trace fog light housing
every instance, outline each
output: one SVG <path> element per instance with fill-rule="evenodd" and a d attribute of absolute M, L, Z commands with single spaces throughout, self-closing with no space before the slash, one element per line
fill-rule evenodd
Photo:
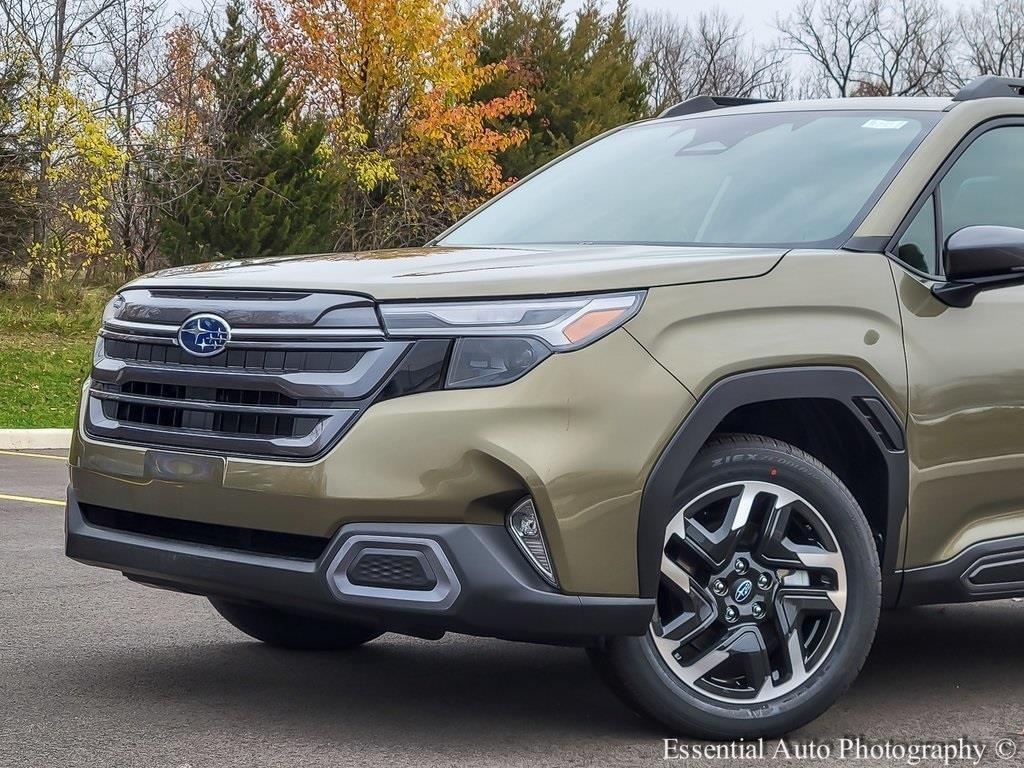
<path fill-rule="evenodd" d="M 476 337 L 457 339 L 450 363 L 446 385 L 450 389 L 496 386 L 514 381 L 527 373 L 551 354 L 550 349 L 537 339 L 497 337 L 483 338 Z"/>
<path fill-rule="evenodd" d="M 507 516 L 506 525 L 512 537 L 542 578 L 553 586 L 558 587 L 551 560 L 541 527 L 540 520 L 532 499 L 527 498 L 518 504 Z"/>
<path fill-rule="evenodd" d="M 94 344 L 93 357 L 93 366 L 98 366 L 105 358 L 105 339 L 101 336 L 97 336 Z"/>

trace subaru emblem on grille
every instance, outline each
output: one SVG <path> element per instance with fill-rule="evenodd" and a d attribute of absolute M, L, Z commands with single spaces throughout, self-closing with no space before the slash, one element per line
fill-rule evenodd
<path fill-rule="evenodd" d="M 230 339 L 231 333 L 230 327 L 224 319 L 216 315 L 210 314 L 198 314 L 189 318 L 180 326 L 177 337 L 179 346 L 192 355 L 205 357 L 215 355 L 223 351 Z"/>

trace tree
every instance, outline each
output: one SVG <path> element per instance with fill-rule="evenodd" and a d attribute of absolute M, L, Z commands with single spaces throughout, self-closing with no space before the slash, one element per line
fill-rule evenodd
<path fill-rule="evenodd" d="M 880 12 L 880 0 L 802 0 L 789 18 L 778 20 L 777 25 L 782 34 L 782 47 L 809 59 L 812 68 L 810 81 L 806 84 L 807 96 L 851 96 L 861 80 L 861 68 L 863 59 L 878 31 Z"/>
<path fill-rule="evenodd" d="M 634 33 L 637 39 L 637 57 L 644 67 L 648 86 L 648 99 L 652 112 L 656 114 L 668 107 L 700 92 L 695 93 L 693 73 L 697 68 L 693 33 L 689 26 L 673 13 L 665 12 L 646 12 L 634 20 Z"/>
<path fill-rule="evenodd" d="M 961 85 L 972 77 L 987 74 L 1016 77 L 1024 77 L 1024 0 L 982 0 L 972 7 L 962 9 L 959 16 L 958 25 L 964 48 L 962 67 L 965 76 L 958 80 L 957 85 Z"/>
<path fill-rule="evenodd" d="M 507 123 L 528 132 L 529 137 L 522 143 L 504 151 L 499 157 L 506 176 L 522 177 L 568 149 L 615 126 L 644 117 L 647 113 L 647 85 L 636 53 L 636 40 L 628 25 L 628 2 L 620 0 L 610 13 L 604 14 L 597 2 L 589 1 L 577 12 L 571 25 L 566 18 L 563 0 L 512 0 L 503 4 L 482 31 L 482 61 L 506 66 L 503 76 L 477 91 L 480 98 L 491 98 L 520 89 L 531 93 L 536 108 L 526 117 L 515 116 Z"/>
<path fill-rule="evenodd" d="M 0 290 L 10 282 L 14 271 L 24 266 L 24 258 L 31 241 L 33 218 L 30 194 L 32 173 L 30 159 L 31 155 L 23 122 L 22 108 L 25 102 L 29 80 L 26 58 L 18 42 L 9 36 L 0 38 Z"/>
<path fill-rule="evenodd" d="M 64 250 L 66 233 L 53 231 L 51 224 L 59 212 L 69 208 L 55 196 L 54 184 L 62 171 L 52 167 L 63 155 L 90 166 L 89 158 L 81 156 L 81 139 L 76 147 L 61 143 L 61 133 L 72 138 L 75 124 L 84 122 L 82 128 L 92 120 L 81 98 L 72 88 L 70 66 L 73 54 L 90 27 L 112 6 L 114 0 L 83 0 L 70 5 L 66 0 L 0 0 L 0 9 L 11 32 L 19 41 L 28 58 L 32 80 L 30 113 L 27 119 L 34 143 L 34 222 L 30 282 L 36 286 L 42 283 L 48 266 L 51 270 L 71 255 Z M 105 147 L 99 147 L 94 170 L 99 170 L 108 158 Z M 102 242 L 105 238 L 97 231 L 90 240 Z M 88 139 L 95 143 L 100 137 L 93 131 Z M 97 219 L 88 215 L 90 226 L 97 226 Z M 100 207 L 98 203 L 89 207 L 94 211 Z"/>
<path fill-rule="evenodd" d="M 124 153 L 109 139 L 110 125 L 96 114 L 94 106 L 65 83 L 48 84 L 42 94 L 35 90 L 24 105 L 25 130 L 33 142 L 32 155 L 36 160 L 35 175 L 29 185 L 31 204 L 37 228 L 29 250 L 30 284 L 37 286 L 48 280 L 84 278 L 92 279 L 115 268 L 115 274 L 124 272 L 122 255 L 113 246 L 109 216 L 112 191 L 124 162 Z M 45 136 L 49 144 L 34 144 Z"/>
<path fill-rule="evenodd" d="M 955 68 L 953 60 L 957 43 L 956 27 L 940 0 L 886 0 L 881 6 L 878 27 L 870 42 L 867 60 L 863 65 L 862 83 L 857 92 L 865 95 L 904 96 L 938 95 L 947 91 L 951 74 Z"/>
<path fill-rule="evenodd" d="M 302 94 L 304 110 L 324 117 L 336 158 L 346 174 L 342 210 L 348 222 L 339 239 L 341 248 L 353 250 L 422 243 L 504 186 L 506 182 L 494 156 L 525 139 L 524 132 L 501 121 L 530 111 L 531 101 L 521 89 L 492 99 L 476 99 L 473 92 L 500 74 L 503 66 L 478 62 L 480 26 L 491 11 L 489 5 L 457 16 L 447 0 L 392 0 L 380 3 L 357 0 L 254 0 L 260 19 L 268 31 L 269 46 L 284 59 Z"/>
<path fill-rule="evenodd" d="M 144 179 L 146 172 L 146 146 L 156 114 L 158 87 L 168 76 L 165 68 L 166 54 L 162 42 L 167 19 L 164 13 L 164 0 L 114 0 L 110 10 L 98 17 L 90 36 L 91 44 L 81 57 L 83 74 L 95 89 L 114 130 L 114 138 L 124 153 L 125 161 L 111 201 L 111 209 L 117 244 L 126 256 L 127 275 L 146 271 L 156 247 L 154 206 L 146 193 Z"/>
<path fill-rule="evenodd" d="M 251 257 L 325 250 L 331 247 L 336 226 L 336 201 L 340 184 L 325 147 L 326 129 L 322 122 L 297 117 L 298 97 L 279 57 L 266 56 L 255 34 L 245 26 L 241 7 L 235 2 L 226 8 L 226 28 L 209 50 L 209 61 L 201 75 L 205 82 L 194 91 L 204 97 L 191 104 L 190 124 L 184 125 L 175 109 L 169 110 L 167 131 L 177 139 L 166 148 L 160 175 L 150 188 L 160 200 L 161 248 L 170 263 L 187 263 L 226 257 Z M 193 56 L 191 48 L 172 47 L 180 55 Z M 172 71 L 187 71 L 193 59 L 181 67 L 171 67 Z"/>
<path fill-rule="evenodd" d="M 649 99 L 654 112 L 659 112 L 673 104 L 700 94 L 745 97 L 784 98 L 788 90 L 789 78 L 786 54 L 778 49 L 762 48 L 750 43 L 740 21 L 717 9 L 700 13 L 692 25 L 669 13 L 650 13 L 642 15 L 636 23 L 636 33 L 639 41 L 640 57 L 648 76 L 650 91 Z"/>
<path fill-rule="evenodd" d="M 938 95 L 946 92 L 953 75 L 958 39 L 956 30 L 941 0 L 857 0 L 848 3 L 843 0 L 804 0 L 790 18 L 779 22 L 784 46 L 808 59 L 811 65 L 805 85 L 806 95 L 871 96 L 905 96 Z"/>

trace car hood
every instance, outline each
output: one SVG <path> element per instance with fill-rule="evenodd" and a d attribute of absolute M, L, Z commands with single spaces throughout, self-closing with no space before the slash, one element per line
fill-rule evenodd
<path fill-rule="evenodd" d="M 438 246 L 344 254 L 332 254 L 225 261 L 167 269 L 136 280 L 130 285 L 140 287 L 192 287 L 199 288 L 324 290 L 365 294 L 380 300 L 550 294 L 644 288 L 665 285 L 755 277 L 769 272 L 784 254 L 785 250 L 651 246 L 620 246 L 537 247 L 523 248 L 457 247 Z"/>

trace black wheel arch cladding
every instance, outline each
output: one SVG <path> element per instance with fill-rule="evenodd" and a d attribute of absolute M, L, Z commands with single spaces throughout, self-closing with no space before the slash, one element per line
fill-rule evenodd
<path fill-rule="evenodd" d="M 881 565 L 884 604 L 893 605 L 898 598 L 902 576 L 898 543 L 907 509 L 909 470 L 904 427 L 884 397 L 867 377 L 856 369 L 832 366 L 810 366 L 761 370 L 732 375 L 718 381 L 702 396 L 664 448 L 644 486 L 638 524 L 637 557 L 640 596 L 650 598 L 655 596 L 659 578 L 660 550 L 666 525 L 674 512 L 675 497 L 688 467 L 725 418 L 736 409 L 753 404 L 808 399 L 833 401 L 849 411 L 881 458 L 885 468 L 884 552 Z"/>

